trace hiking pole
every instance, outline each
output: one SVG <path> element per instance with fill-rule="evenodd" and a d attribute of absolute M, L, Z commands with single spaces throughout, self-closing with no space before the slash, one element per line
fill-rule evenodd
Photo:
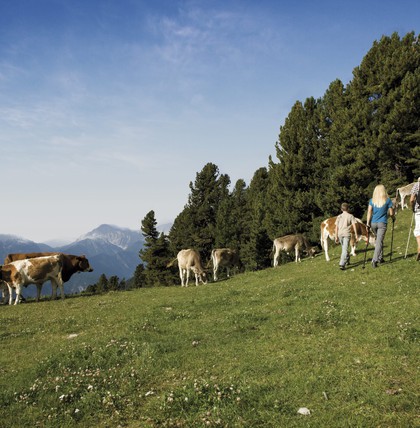
<path fill-rule="evenodd" d="M 367 250 L 369 243 L 369 236 L 370 228 L 371 227 L 367 226 L 367 241 L 365 249 L 364 260 L 363 264 L 362 269 L 365 269 L 366 260 L 367 256 Z"/>
<path fill-rule="evenodd" d="M 408 249 L 411 233 L 411 229 L 412 227 L 415 214 L 413 211 L 413 214 L 410 227 L 408 238 L 405 254 L 404 258 L 408 257 L 407 256 Z"/>
<path fill-rule="evenodd" d="M 390 257 L 390 261 L 392 260 L 392 256 L 393 242 L 394 232 L 394 228 L 395 218 L 392 218 L 392 225 L 391 242 Z"/>

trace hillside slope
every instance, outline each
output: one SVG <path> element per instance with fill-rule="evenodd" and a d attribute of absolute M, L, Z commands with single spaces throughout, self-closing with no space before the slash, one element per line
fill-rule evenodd
<path fill-rule="evenodd" d="M 331 250 L 332 261 L 327 263 L 323 255 L 296 264 L 292 262 L 262 271 L 238 275 L 229 280 L 198 287 L 166 287 L 107 294 L 99 296 L 69 298 L 64 301 L 34 303 L 12 307 L 0 307 L 2 353 L 0 359 L 2 386 L 0 393 L 0 419 L 5 426 L 14 427 L 42 425 L 46 427 L 67 426 L 193 427 L 212 426 L 240 427 L 361 426 L 413 427 L 418 425 L 418 384 L 419 296 L 418 281 L 420 264 L 413 260 L 415 245 L 412 237 L 408 259 L 403 259 L 412 213 L 405 211 L 399 214 L 395 225 L 392 261 L 373 270 L 368 263 L 362 270 L 364 252 L 362 244 L 350 268 L 343 272 L 338 269 L 339 246 Z M 386 237 L 385 258 L 389 260 L 391 229 Z M 310 416 L 297 414 L 301 407 L 309 408 Z"/>

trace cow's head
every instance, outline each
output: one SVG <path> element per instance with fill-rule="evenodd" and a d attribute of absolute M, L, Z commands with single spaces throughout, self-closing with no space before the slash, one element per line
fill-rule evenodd
<path fill-rule="evenodd" d="M 93 269 L 90 265 L 88 260 L 85 255 L 83 255 L 77 257 L 77 263 L 78 271 L 83 272 L 92 272 L 93 270 Z"/>
<path fill-rule="evenodd" d="M 311 258 L 312 258 L 319 252 L 319 248 L 317 246 L 313 246 L 304 251 L 308 254 L 307 255 Z"/>
<path fill-rule="evenodd" d="M 376 239 L 375 235 L 371 232 L 369 234 L 369 244 L 372 244 L 370 245 L 375 246 L 376 240 Z"/>
<path fill-rule="evenodd" d="M 205 271 L 194 266 L 193 265 L 192 269 L 194 273 L 194 274 L 198 275 L 199 280 L 204 284 L 207 284 L 207 276 Z"/>

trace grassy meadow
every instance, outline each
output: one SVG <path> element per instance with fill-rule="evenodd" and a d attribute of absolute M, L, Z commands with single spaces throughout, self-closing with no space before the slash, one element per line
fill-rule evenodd
<path fill-rule="evenodd" d="M 331 246 L 331 261 L 326 263 L 323 252 L 313 259 L 304 259 L 298 264 L 292 262 L 262 271 L 237 275 L 231 279 L 199 286 L 144 289 L 93 296 L 74 297 L 61 301 L 47 301 L 0 307 L 0 427 L 350 427 L 420 427 L 419 390 L 419 291 L 420 263 L 415 261 L 416 242 L 411 236 L 408 257 L 404 258 L 412 213 L 406 209 L 398 214 L 394 232 L 393 257 L 390 263 L 391 226 L 385 238 L 385 264 L 374 270 L 369 263 L 373 248 L 368 248 L 366 268 L 362 269 L 365 246 L 361 243 L 350 267 L 344 271 L 338 269 L 340 246 Z M 309 416 L 298 413 L 300 407 L 309 409 Z"/>

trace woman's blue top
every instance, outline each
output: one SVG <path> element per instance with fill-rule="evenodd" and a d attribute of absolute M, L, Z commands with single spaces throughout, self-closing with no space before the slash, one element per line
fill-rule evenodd
<path fill-rule="evenodd" d="M 373 204 L 372 199 L 369 202 L 369 204 L 372 208 L 373 215 L 372 216 L 371 223 L 387 223 L 388 215 L 388 210 L 393 207 L 393 204 L 390 198 L 387 198 L 387 199 L 385 203 L 382 207 L 378 207 Z"/>

